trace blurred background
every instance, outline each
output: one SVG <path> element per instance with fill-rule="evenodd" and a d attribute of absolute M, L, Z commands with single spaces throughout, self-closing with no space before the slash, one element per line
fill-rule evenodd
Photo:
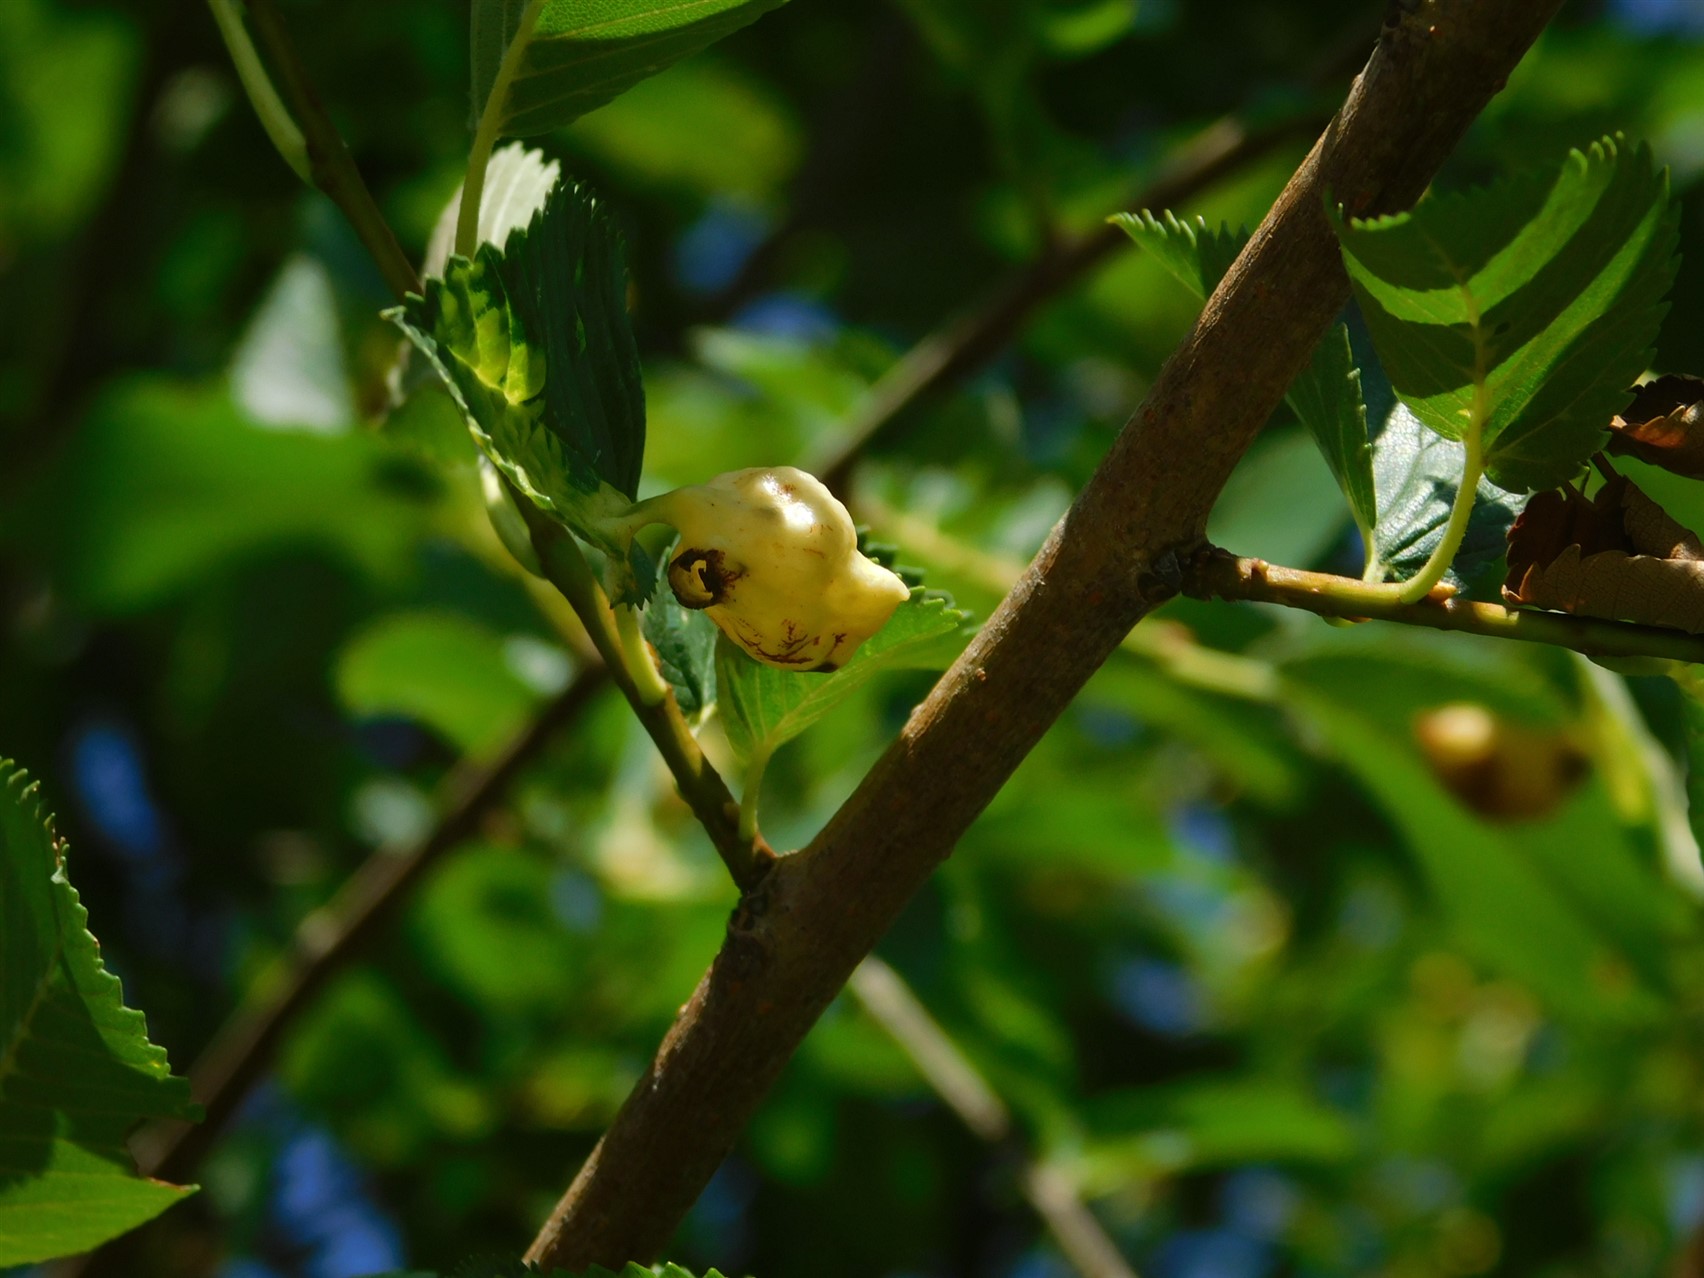
<path fill-rule="evenodd" d="M 1220 605 L 1177 603 L 1100 673 L 907 913 L 880 952 L 1012 1110 L 1017 1138 L 991 1147 L 966 1130 L 876 1018 L 850 999 L 832 1007 L 684 1226 L 670 1259 L 765 1278 L 1064 1278 L 1073 1272 L 1019 1193 L 1026 1158 L 1061 1176 L 1146 1278 L 1704 1275 L 1704 880 L 1683 804 L 1682 711 L 1666 683 L 1622 679 L 1562 653 Z M 458 760 L 488 761 L 575 673 L 571 626 L 508 562 L 484 522 L 466 432 L 438 394 L 384 412 L 399 335 L 377 315 L 392 299 L 333 206 L 303 189 L 264 141 L 203 6 L 193 0 L 4 0 L 0 42 L 0 749 L 44 778 L 105 955 L 181 1071 L 312 910 L 375 848 L 405 848 L 433 826 L 437 788 Z M 1176 209 L 1253 226 L 1369 49 L 1383 6 L 1371 0 L 798 0 L 542 143 L 610 201 L 626 231 L 649 404 L 648 490 L 828 453 L 904 350 L 1115 210 L 1223 117 L 1275 137 Z M 496 808 L 315 1002 L 199 1177 L 204 1190 L 132 1243 L 122 1271 L 137 1278 L 335 1278 L 519 1252 L 610 1118 L 714 953 L 735 894 L 623 702 L 605 693 L 552 739 Z M 1017 339 L 955 388 L 899 416 L 852 476 L 857 514 L 981 617 L 1087 476 L 1196 309 L 1154 260 L 1121 250 L 1025 315 Z M 1681 199 L 1684 260 L 1656 367 L 1704 373 L 1704 4 L 1696 0 L 1571 2 L 1439 179 L 1455 187 L 1557 160 L 1608 131 L 1650 142 Z M 467 154 L 467 6 L 459 0 L 279 0 L 286 21 L 382 207 L 417 261 Z M 1243 554 L 1359 572 L 1349 515 L 1306 435 L 1280 416 L 1240 469 L 1215 516 L 1214 538 Z M 765 789 L 764 826 L 777 847 L 802 844 L 846 796 L 929 684 L 922 675 L 876 683 L 776 758 Z M 1683 485 L 1664 500 L 1703 531 L 1704 500 Z"/>

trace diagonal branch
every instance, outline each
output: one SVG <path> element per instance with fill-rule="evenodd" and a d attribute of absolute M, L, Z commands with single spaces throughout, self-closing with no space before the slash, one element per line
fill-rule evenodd
<path fill-rule="evenodd" d="M 652 1258 L 671 1235 L 821 1012 L 1042 734 L 1133 625 L 1177 587 L 1178 559 L 1200 546 L 1207 514 L 1227 478 L 1348 296 L 1348 285 L 1324 207 L 1329 196 L 1359 217 L 1410 205 L 1558 7 L 1561 0 L 1405 0 L 1391 8 L 1380 42 L 1345 103 L 1258 229 L 1096 473 L 1016 587 L 832 821 L 806 849 L 777 863 L 732 920 L 724 946 L 627 1101 L 534 1242 L 527 1259 L 572 1270 Z"/>
<path fill-rule="evenodd" d="M 996 1149 L 1017 1156 L 1020 1190 L 1054 1238 L 1062 1253 L 1083 1278 L 1138 1278 L 1077 1192 L 1067 1175 L 1026 1151 L 1005 1105 L 897 973 L 873 954 L 855 970 L 847 987 L 862 1008 L 900 1046 L 939 1097 L 975 1136 Z"/>

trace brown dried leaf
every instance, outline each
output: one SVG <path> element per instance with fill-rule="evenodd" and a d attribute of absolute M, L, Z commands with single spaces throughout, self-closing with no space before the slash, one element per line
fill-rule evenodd
<path fill-rule="evenodd" d="M 1629 406 L 1609 423 L 1613 433 L 1608 450 L 1627 454 L 1680 475 L 1704 479 L 1704 379 L 1680 375 L 1665 375 L 1637 388 Z"/>
<path fill-rule="evenodd" d="M 1529 504 L 1508 533 L 1508 572 L 1502 596 L 1512 604 L 1704 633 L 1704 545 L 1625 478 L 1616 477 L 1591 500 L 1572 490 L 1539 494 Z"/>

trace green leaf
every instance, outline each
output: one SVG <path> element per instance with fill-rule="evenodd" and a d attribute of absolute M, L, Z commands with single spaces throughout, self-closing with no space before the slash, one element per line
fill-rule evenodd
<path fill-rule="evenodd" d="M 1294 379 L 1286 399 L 1322 453 L 1364 539 L 1370 536 L 1377 522 L 1377 501 L 1360 380 L 1345 324 L 1335 324 L 1316 348 L 1308 366 Z M 1249 238 L 1247 230 L 1232 231 L 1224 224 L 1215 232 L 1201 218 L 1181 221 L 1168 211 L 1158 218 L 1145 209 L 1140 215 L 1120 214 L 1112 218 L 1137 244 L 1155 256 L 1178 281 L 1204 302 L 1218 284 Z"/>
<path fill-rule="evenodd" d="M 1464 446 L 1430 431 L 1395 394 L 1361 323 L 1353 322 L 1349 331 L 1372 435 L 1371 464 L 1377 498 L 1373 546 L 1384 575 L 1405 579 L 1423 567 L 1442 538 L 1465 466 Z M 1481 585 L 1495 596 L 1509 529 L 1525 500 L 1481 477 L 1468 527 L 1446 578 L 1476 594 Z"/>
<path fill-rule="evenodd" d="M 1682 706 L 1686 736 L 1686 773 L 1685 784 L 1688 807 L 1688 820 L 1695 837 L 1704 847 L 1704 689 L 1689 681 L 1683 684 Z"/>
<path fill-rule="evenodd" d="M 682 713 L 691 721 L 697 720 L 717 703 L 716 655 L 719 630 L 705 612 L 682 608 L 671 591 L 658 591 L 647 606 L 643 618 L 643 634 L 656 652 L 661 672 L 673 688 Z"/>
<path fill-rule="evenodd" d="M 520 30 L 522 18 L 528 7 L 528 0 L 472 0 L 470 23 L 470 52 L 471 70 L 470 127 L 476 127 L 498 77 L 505 52 Z"/>
<path fill-rule="evenodd" d="M 138 1177 L 124 1142 L 130 1129 L 145 1118 L 193 1118 L 188 1081 L 171 1075 L 163 1050 L 148 1042 L 143 1014 L 124 1007 L 119 980 L 104 968 L 96 939 L 86 930 L 87 914 L 65 873 L 64 853 L 26 775 L 8 760 L 0 760 L 0 1269 L 86 1251 L 154 1217 L 192 1190 Z"/>
<path fill-rule="evenodd" d="M 626 547 L 610 543 L 599 530 L 600 517 L 621 510 L 636 493 L 644 449 L 644 395 L 637 353 L 626 310 L 626 273 L 620 242 L 604 206 L 581 187 L 559 184 L 526 228 L 511 233 L 503 250 L 484 244 L 473 260 L 452 256 L 442 278 L 427 279 L 425 293 L 386 313 L 431 361 L 450 388 L 480 448 L 519 490 L 581 534 L 622 556 Z"/>
<path fill-rule="evenodd" d="M 449 614 L 410 613 L 385 616 L 354 637 L 337 658 L 336 684 L 341 702 L 358 715 L 400 715 L 415 719 L 439 733 L 461 753 L 483 757 L 502 747 L 520 728 L 538 702 L 542 689 L 530 684 L 513 663 L 501 637 L 470 620 Z"/>
<path fill-rule="evenodd" d="M 1467 193 L 1425 200 L 1409 213 L 1367 221 L 1336 221 L 1346 266 L 1382 361 L 1398 393 L 1425 425 L 1449 439 L 1463 439 L 1479 401 L 1488 475 L 1502 487 L 1523 492 L 1561 485 L 1601 446 L 1610 417 L 1627 402 L 1627 388 L 1645 369 L 1676 267 L 1677 213 L 1669 204 L 1667 175 L 1654 170 L 1648 149 L 1606 139 L 1570 156 L 1555 176 L 1531 175 Z"/>
<path fill-rule="evenodd" d="M 786 0 L 529 0 L 475 0 L 472 28 L 475 112 L 495 111 L 498 137 L 530 136 L 554 130 L 605 104 L 639 82 L 756 20 Z M 516 38 L 525 42 L 510 52 Z"/>
<path fill-rule="evenodd" d="M 1258 1077 L 1209 1077 L 1120 1091 L 1089 1101 L 1085 1118 L 1090 1137 L 1081 1155 L 1080 1176 L 1086 1193 L 1108 1192 L 1132 1179 L 1192 1169 L 1260 1162 L 1333 1165 L 1353 1157 L 1361 1141 L 1348 1118 L 1291 1084 Z"/>
<path fill-rule="evenodd" d="M 237 411 L 223 385 L 196 385 L 147 374 L 110 382 L 67 444 L 50 485 L 39 486 L 37 501 L 0 509 L 7 537 L 26 538 L 50 553 L 57 582 L 80 606 L 103 612 L 127 612 L 151 606 L 241 562 L 289 548 L 312 548 L 376 576 L 389 577 L 410 568 L 417 539 L 425 529 L 435 479 L 426 469 L 366 432 L 335 436 L 257 429 Z"/>
<path fill-rule="evenodd" d="M 1641 1017 L 1657 1007 L 1652 988 L 1661 978 L 1644 955 L 1627 948 L 1597 916 L 1596 908 L 1521 835 L 1478 820 L 1447 793 L 1428 769 L 1411 737 L 1410 716 L 1386 701 L 1414 695 L 1431 702 L 1481 699 L 1494 707 L 1503 699 L 1500 687 L 1459 683 L 1427 653 L 1407 662 L 1338 655 L 1290 663 L 1286 671 L 1289 704 L 1310 724 L 1401 833 L 1442 912 L 1469 953 L 1539 992 L 1558 1014 L 1580 1021 L 1601 1023 Z M 1594 857 L 1621 858 L 1632 854 L 1617 846 L 1612 821 L 1605 846 L 1592 845 Z M 1572 837 L 1550 834 L 1546 840 L 1559 853 Z M 1626 981 L 1629 971 L 1648 976 L 1644 984 Z M 1353 639 L 1330 648 L 1362 646 Z M 1565 817 L 1558 830 L 1573 830 Z"/>
<path fill-rule="evenodd" d="M 518 142 L 496 149 L 489 160 L 482 191 L 476 243 L 503 246 L 513 232 L 528 227 L 560 183 L 560 163 Z M 434 225 L 422 266 L 423 275 L 441 277 L 453 252 L 462 191 L 459 185 Z"/>
<path fill-rule="evenodd" d="M 1212 293 L 1248 240 L 1247 229 L 1232 230 L 1224 223 L 1215 231 L 1201 218 L 1180 220 L 1168 210 L 1157 217 L 1147 209 L 1138 214 L 1120 213 L 1109 219 L 1124 230 L 1137 245 L 1151 254 L 1186 288 L 1203 301 Z"/>
<path fill-rule="evenodd" d="M 1347 327 L 1341 323 L 1333 325 L 1314 352 L 1309 364 L 1296 378 L 1287 393 L 1288 402 L 1315 441 L 1349 503 L 1351 513 L 1364 538 L 1371 536 L 1378 519 L 1375 483 L 1360 373 L 1354 363 Z"/>
<path fill-rule="evenodd" d="M 914 589 L 909 600 L 898 608 L 882 630 L 865 643 L 841 669 L 825 675 L 779 670 L 756 662 L 723 637 L 717 642 L 716 671 L 719 701 L 730 742 L 742 760 L 766 760 L 781 745 L 795 737 L 876 676 L 890 670 L 939 670 L 949 665 L 963 647 L 965 614 L 953 608 L 945 596 Z"/>

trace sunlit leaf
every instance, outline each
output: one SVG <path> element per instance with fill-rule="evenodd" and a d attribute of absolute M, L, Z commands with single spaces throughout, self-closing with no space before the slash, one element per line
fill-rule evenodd
<path fill-rule="evenodd" d="M 512 232 L 502 250 L 484 244 L 474 259 L 451 257 L 443 278 L 427 279 L 425 293 L 388 312 L 444 377 L 483 451 L 519 491 L 588 538 L 621 555 L 626 548 L 606 541 L 598 517 L 622 509 L 636 493 L 644 447 L 644 395 L 638 359 L 626 308 L 626 273 L 620 241 L 604 206 L 581 187 L 560 184 L 526 228 Z"/>
<path fill-rule="evenodd" d="M 1487 472 L 1497 484 L 1517 492 L 1558 486 L 1602 445 L 1610 419 L 1628 400 L 1626 389 L 1645 368 L 1676 267 L 1677 212 L 1669 205 L 1667 175 L 1655 171 L 1649 151 L 1608 138 L 1570 156 L 1557 173 L 1537 173 L 1465 193 L 1427 199 L 1407 213 L 1365 221 L 1336 221 L 1346 266 L 1382 361 L 1398 393 L 1425 425 L 1449 439 L 1463 439 L 1476 412 L 1482 416 Z"/>
<path fill-rule="evenodd" d="M 1085 1120 L 1090 1136 L 1083 1150 L 1078 1174 L 1087 1192 L 1105 1192 L 1134 1178 L 1252 1162 L 1335 1164 L 1352 1157 L 1359 1139 L 1350 1120 L 1300 1089 L 1277 1080 L 1209 1076 L 1172 1084 L 1126 1090 L 1094 1099 L 1086 1108 Z"/>

